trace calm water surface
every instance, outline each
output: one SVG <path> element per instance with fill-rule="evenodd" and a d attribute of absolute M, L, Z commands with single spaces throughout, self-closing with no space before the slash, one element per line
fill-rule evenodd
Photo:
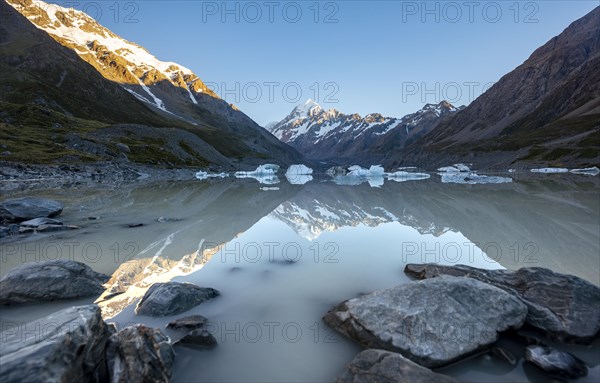
<path fill-rule="evenodd" d="M 77 188 L 12 193 L 52 197 L 65 203 L 64 223 L 80 225 L 83 229 L 52 236 L 31 237 L 25 242 L 3 242 L 1 275 L 20 263 L 42 259 L 71 258 L 89 264 L 94 270 L 112 275 L 107 293 L 120 293 L 100 303 L 106 319 L 122 327 L 134 321 L 162 328 L 174 317 L 160 318 L 136 317 L 133 312 L 135 304 L 152 283 L 171 280 L 189 282 L 218 289 L 223 296 L 198 306 L 184 315 L 201 314 L 210 319 L 210 329 L 220 343 L 214 350 L 204 350 L 176 346 L 175 382 L 332 382 L 361 348 L 326 327 L 320 319 L 334 304 L 367 292 L 409 282 L 402 269 L 406 263 L 418 262 L 459 263 L 489 269 L 539 266 L 585 278 L 600 285 L 600 177 L 552 175 L 505 184 L 489 185 L 442 184 L 435 176 L 429 180 L 387 183 L 375 189 L 368 184 L 345 186 L 318 180 L 302 185 L 291 185 L 284 181 L 275 185 L 279 190 L 264 191 L 255 180 L 196 181 L 123 188 L 114 190 Z M 521 361 L 514 367 L 485 355 L 454 365 L 441 371 L 471 382 L 546 381 L 543 375 Z M 0 322 L 24 322 L 74 304 L 74 301 L 3 309 Z M 566 348 L 593 366 L 588 377 L 579 381 L 600 381 L 600 346 Z M 502 343 L 521 358 L 523 351 L 508 339 Z M 126 226 L 143 222 L 141 227 Z"/>

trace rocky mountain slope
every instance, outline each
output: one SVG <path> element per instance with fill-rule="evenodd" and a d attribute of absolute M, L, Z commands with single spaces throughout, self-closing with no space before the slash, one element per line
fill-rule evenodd
<path fill-rule="evenodd" d="M 493 86 L 462 111 L 439 125 L 421 139 L 415 141 L 405 152 L 393 153 L 385 161 L 391 165 L 409 162 L 419 163 L 426 161 L 441 163 L 458 160 L 486 165 L 507 165 L 518 163 L 538 163 L 558 166 L 570 165 L 583 167 L 600 163 L 600 69 L 600 6 L 584 17 L 574 22 L 560 34 L 535 51 L 523 64 L 504 76 Z"/>
<path fill-rule="evenodd" d="M 255 164 L 269 160 L 285 164 L 299 161 L 303 158 L 295 151 L 279 141 L 244 114 L 215 95 L 192 71 L 177 64 L 158 60 L 143 48 L 119 37 L 82 12 L 31 0 L 1 0 L 2 21 L 0 40 L 0 58 L 2 85 L 1 101 L 4 111 L 1 116 L 3 152 L 7 160 L 34 162 L 79 160 L 102 160 L 128 157 L 132 161 L 149 163 L 206 165 L 213 164 L 223 167 L 234 167 L 236 163 Z M 23 129 L 36 142 L 27 142 Z"/>
<path fill-rule="evenodd" d="M 270 124 L 265 128 L 278 138 L 294 147 L 310 159 L 343 162 L 347 160 L 366 165 L 380 160 L 388 149 L 396 150 L 400 149 L 408 142 L 428 132 L 445 119 L 459 110 L 445 100 L 437 105 L 427 104 L 419 111 L 400 118 L 385 117 L 380 114 L 375 113 L 362 117 L 357 114 L 346 115 L 334 109 L 325 110 L 311 99 L 306 102 L 294 108 L 290 114 L 278 123 Z"/>

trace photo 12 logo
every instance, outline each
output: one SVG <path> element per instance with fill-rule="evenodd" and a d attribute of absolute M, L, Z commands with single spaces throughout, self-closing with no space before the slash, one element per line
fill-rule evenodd
<path fill-rule="evenodd" d="M 462 22 L 471 23 L 483 22 L 488 23 L 497 23 L 506 18 L 515 23 L 539 23 L 538 15 L 540 6 L 538 2 L 522 2 L 516 1 L 512 2 L 508 1 L 497 2 L 489 1 L 465 1 L 461 2 L 453 1 L 403 1 L 401 8 L 401 19 L 402 23 L 414 22 L 429 23 L 449 23 L 453 24 Z"/>
<path fill-rule="evenodd" d="M 253 24 L 262 22 L 271 23 L 281 22 L 294 24 L 304 20 L 315 23 L 331 24 L 335 24 L 339 22 L 338 16 L 340 9 L 339 3 L 330 1 L 325 2 L 315 1 L 288 2 L 272 1 L 203 1 L 201 5 L 202 11 L 201 19 L 203 23 L 215 22 L 226 23 L 248 23 Z"/>
<path fill-rule="evenodd" d="M 401 86 L 402 102 L 405 103 L 411 99 L 418 98 L 419 102 L 424 103 L 438 103 L 444 100 L 453 104 L 469 104 L 482 94 L 492 87 L 496 83 L 492 82 L 484 83 L 472 81 L 462 82 L 424 82 L 404 81 Z"/>
<path fill-rule="evenodd" d="M 261 262 L 288 264 L 296 263 L 305 260 L 310 262 L 328 264 L 336 264 L 340 261 L 338 257 L 339 249 L 339 245 L 334 242 L 327 242 L 322 244 L 318 242 L 313 242 L 306 248 L 296 242 L 264 242 L 260 243 L 256 242 L 250 242 L 242 244 L 238 242 L 221 245 L 214 243 L 206 242 L 202 244 L 201 251 L 216 249 L 215 255 L 219 257 L 222 263 L 247 263 L 251 264 Z"/>
<path fill-rule="evenodd" d="M 134 1 L 62 1 L 54 3 L 36 3 L 36 7 L 31 11 L 39 13 L 39 17 L 48 17 L 48 15 L 54 15 L 58 12 L 64 12 L 64 8 L 71 10 L 77 10 L 86 14 L 97 22 L 100 23 L 109 21 L 116 24 L 122 23 L 127 24 L 132 24 L 139 23 L 140 7 L 140 2 Z"/>
<path fill-rule="evenodd" d="M 282 101 L 288 103 L 296 105 L 300 102 L 309 98 L 318 103 L 331 104 L 335 104 L 340 101 L 336 98 L 340 89 L 339 85 L 335 82 L 328 81 L 323 83 L 317 82 L 307 84 L 303 84 L 293 81 L 288 82 L 270 81 L 259 82 L 253 81 L 248 82 L 235 82 L 231 83 L 221 82 L 205 82 L 206 86 L 227 102 L 237 104 L 243 101 L 252 104 L 260 102 L 264 102 L 273 103 Z"/>

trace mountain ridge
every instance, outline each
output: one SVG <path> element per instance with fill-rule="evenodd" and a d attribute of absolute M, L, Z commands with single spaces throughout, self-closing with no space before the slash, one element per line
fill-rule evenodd
<path fill-rule="evenodd" d="M 190 166 L 249 167 L 268 161 L 284 165 L 301 162 L 304 158 L 292 148 L 282 143 L 244 114 L 213 94 L 198 77 L 186 68 L 174 63 L 160 61 L 136 44 L 127 42 L 82 13 L 52 5 L 51 17 L 41 6 L 44 2 L 28 0 L 1 0 L 3 23 L 0 51 L 3 85 L 1 99 L 4 111 L 0 121 L 8 127 L 2 131 L 6 160 L 30 162 L 120 160 L 174 166 Z M 129 51 L 112 52 L 100 42 L 102 37 L 128 46 Z M 31 143 L 20 130 L 19 124 L 29 130 L 28 135 L 38 137 L 38 143 Z M 169 78 L 152 66 L 141 62 L 140 57 L 148 60 L 159 69 L 171 73 Z M 71 31 L 68 39 L 60 35 L 76 28 L 83 28 L 81 35 Z M 118 144 L 130 147 L 119 151 Z M 45 29 L 53 30 L 56 34 L 49 34 Z M 138 66 L 123 57 L 136 61 Z M 137 54 L 134 60 L 131 51 Z"/>
<path fill-rule="evenodd" d="M 427 104 L 418 111 L 400 118 L 386 117 L 378 113 L 370 113 L 363 117 L 358 114 L 345 114 L 335 109 L 326 110 L 314 101 L 309 99 L 303 104 L 296 106 L 289 115 L 277 123 L 265 127 L 279 139 L 289 144 L 311 159 L 338 162 L 351 159 L 356 163 L 364 163 L 376 161 L 384 155 L 376 150 L 387 142 L 393 142 L 396 148 L 400 148 L 409 140 L 431 130 L 437 123 L 460 110 L 446 101 L 435 104 Z"/>
<path fill-rule="evenodd" d="M 428 159 L 438 163 L 453 161 L 476 162 L 484 166 L 507 166 L 523 164 L 540 164 L 556 166 L 594 166 L 600 163 L 600 73 L 600 12 L 600 5 L 583 17 L 570 24 L 566 29 L 533 52 L 525 62 L 505 75 L 461 112 L 439 125 L 429 133 L 413 143 L 405 152 L 388 156 L 385 161 L 391 165 L 410 162 L 420 163 Z"/>

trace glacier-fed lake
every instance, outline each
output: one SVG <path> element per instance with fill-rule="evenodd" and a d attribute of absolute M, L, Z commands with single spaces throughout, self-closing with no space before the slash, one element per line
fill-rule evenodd
<path fill-rule="evenodd" d="M 13 192 L 14 197 L 30 195 L 52 198 L 64 202 L 65 208 L 61 218 L 65 223 L 81 226 L 79 230 L 3 240 L 1 276 L 20 263 L 59 258 L 84 262 L 97 271 L 113 276 L 108 285 L 108 293 L 119 293 L 100 303 L 105 319 L 121 328 L 130 323 L 143 323 L 164 329 L 172 319 L 197 313 L 210 319 L 209 330 L 216 338 L 219 346 L 210 350 L 176 346 L 174 382 L 332 382 L 362 348 L 327 327 L 320 318 L 342 300 L 411 281 L 402 271 L 406 263 L 435 262 L 445 264 L 461 264 L 488 269 L 531 267 L 546 267 L 558 272 L 576 275 L 600 285 L 600 177 L 565 174 L 539 175 L 497 184 L 467 184 L 445 183 L 435 173 L 429 178 L 399 182 L 339 184 L 322 175 L 303 185 L 290 184 L 284 177 L 277 184 L 263 185 L 253 179 L 213 179 L 154 184 L 131 185 L 114 189 L 81 187 Z M 133 311 L 136 303 L 152 283 L 171 280 L 189 282 L 219 290 L 222 295 L 177 316 L 162 318 L 137 317 Z M 522 350 L 508 338 L 503 345 L 520 359 L 515 367 L 485 353 L 439 371 L 466 381 L 479 382 L 520 381 L 544 382 L 548 379 L 534 368 L 523 363 Z M 0 324 L 23 323 L 75 304 L 91 303 L 93 299 L 1 309 Z M 600 351 L 597 343 L 591 347 L 566 347 L 591 367 L 589 375 L 579 381 L 597 382 L 600 378 Z M 178 333 L 165 330 L 174 339 Z"/>

